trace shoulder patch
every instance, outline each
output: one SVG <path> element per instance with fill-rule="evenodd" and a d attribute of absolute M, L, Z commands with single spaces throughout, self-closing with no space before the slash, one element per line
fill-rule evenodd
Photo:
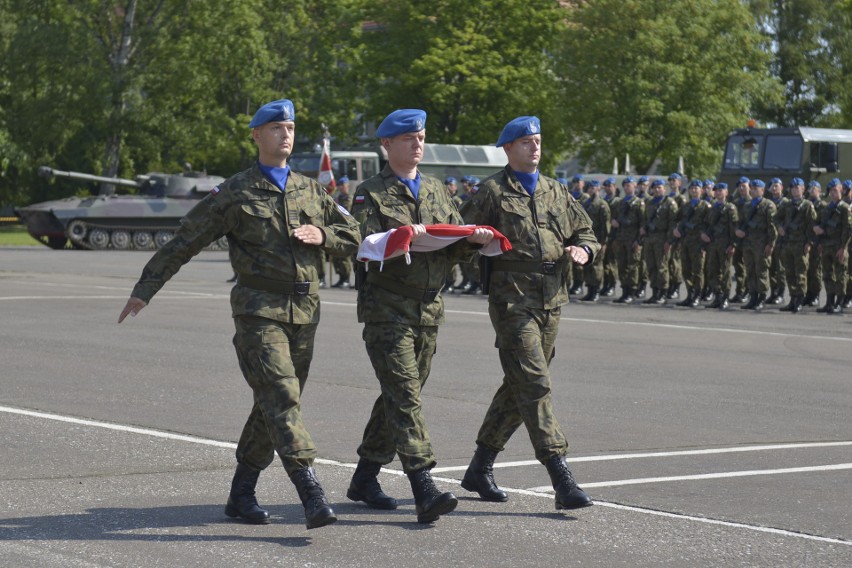
<path fill-rule="evenodd" d="M 220 192 L 220 188 L 218 185 L 211 189 L 210 193 L 211 195 L 215 195 L 219 193 Z"/>
<path fill-rule="evenodd" d="M 365 195 L 361 194 L 362 195 L 356 195 L 354 199 L 354 203 L 359 204 L 364 203 L 365 199 Z"/>
<path fill-rule="evenodd" d="M 337 203 L 337 207 L 340 212 L 345 216 L 351 216 L 350 212 L 344 207 L 342 205 L 338 204 Z"/>

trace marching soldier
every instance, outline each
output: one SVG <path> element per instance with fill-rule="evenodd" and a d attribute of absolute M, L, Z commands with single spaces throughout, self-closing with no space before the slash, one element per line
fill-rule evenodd
<path fill-rule="evenodd" d="M 650 185 L 653 196 L 646 206 L 643 225 L 640 229 L 637 244 L 642 246 L 653 292 L 652 296 L 644 301 L 645 304 L 665 304 L 669 283 L 669 269 L 670 241 L 672 230 L 675 226 L 678 207 L 675 200 L 665 195 L 666 189 L 663 180 L 656 180 Z"/>
<path fill-rule="evenodd" d="M 816 311 L 831 314 L 841 313 L 843 309 L 842 304 L 846 289 L 846 273 L 848 264 L 850 239 L 852 235 L 850 231 L 850 207 L 842 198 L 842 190 L 840 180 L 836 178 L 829 182 L 828 187 L 829 202 L 823 209 L 817 224 L 813 229 L 816 236 L 817 248 L 822 264 L 823 276 L 827 297 L 825 306 Z"/>
<path fill-rule="evenodd" d="M 783 201 L 779 208 L 775 220 L 779 237 L 779 249 L 788 288 L 791 296 L 790 302 L 780 310 L 797 313 L 802 309 L 807 282 L 807 277 L 814 223 L 816 219 L 816 212 L 811 202 L 804 198 L 804 181 L 800 178 L 793 178 L 790 188 L 790 198 Z"/>
<path fill-rule="evenodd" d="M 750 191 L 751 201 L 746 208 L 743 219 L 735 233 L 742 243 L 744 263 L 746 267 L 747 284 L 751 300 L 740 309 L 762 310 L 769 291 L 769 268 L 772 254 L 777 236 L 777 231 L 774 223 L 775 205 L 769 200 L 764 198 L 765 184 L 761 179 L 752 180 Z"/>
<path fill-rule="evenodd" d="M 705 223 L 705 218 L 710 205 L 705 201 L 701 199 L 702 183 L 700 179 L 694 179 L 689 183 L 688 192 L 690 200 L 684 208 L 681 220 L 673 230 L 673 238 L 680 242 L 682 269 L 687 288 L 687 297 L 676 305 L 686 307 L 695 307 L 699 305 L 704 284 L 704 268 L 706 252 L 701 239 L 701 233 Z"/>
<path fill-rule="evenodd" d="M 736 206 L 728 201 L 728 187 L 726 183 L 717 183 L 714 188 L 714 202 L 706 217 L 705 226 L 700 239 L 707 244 L 707 260 L 709 284 L 715 296 L 714 300 L 708 307 L 723 310 L 727 308 L 729 294 L 731 262 L 736 246 L 736 238 L 735 231 L 738 225 L 738 212 Z"/>
<path fill-rule="evenodd" d="M 765 304 L 776 305 L 782 303 L 784 295 L 785 281 L 785 269 L 781 259 L 781 252 L 779 247 L 774 247 L 770 264 L 770 295 Z M 771 179 L 768 189 L 767 196 L 774 204 L 777 210 L 788 200 L 783 195 L 783 184 L 780 178 L 775 177 Z"/>
<path fill-rule="evenodd" d="M 622 183 L 623 197 L 617 200 L 613 206 L 612 213 L 610 240 L 610 246 L 617 263 L 622 290 L 622 295 L 613 303 L 631 303 L 637 291 L 641 259 L 641 249 L 636 242 L 644 219 L 645 203 L 635 195 L 636 183 L 633 177 L 626 177 Z"/>
<path fill-rule="evenodd" d="M 746 266 L 743 257 L 743 248 L 740 246 L 736 246 L 732 260 L 732 265 L 736 286 L 734 295 L 730 300 L 731 303 L 739 303 L 748 302 L 749 298 L 746 285 Z M 749 193 L 750 189 L 750 179 L 744 176 L 739 179 L 736 190 L 736 194 L 733 199 L 733 203 L 737 208 L 738 218 L 741 220 L 745 219 L 746 209 L 751 200 Z"/>
<path fill-rule="evenodd" d="M 572 262 L 570 269 L 572 275 L 569 290 L 569 295 L 577 295 L 581 293 L 583 288 L 584 270 L 583 266 Z M 571 195 L 581 206 L 588 198 L 586 191 L 586 182 L 582 174 L 577 174 L 573 176 L 571 186 Z"/>
<path fill-rule="evenodd" d="M 812 246 L 809 257 L 806 295 L 803 301 L 803 306 L 818 306 L 822 285 L 823 278 L 822 263 L 817 246 Z M 822 189 L 820 183 L 813 179 L 808 185 L 808 200 L 812 203 L 818 220 L 821 218 L 823 210 L 826 206 L 825 202 L 822 198 Z"/>
<path fill-rule="evenodd" d="M 601 250 L 591 263 L 587 263 L 584 267 L 584 279 L 588 293 L 579 301 L 590 302 L 597 302 L 600 295 L 601 285 L 604 280 L 604 261 L 606 253 L 608 238 L 611 229 L 610 225 L 611 215 L 610 208 L 605 199 L 600 196 L 600 183 L 594 179 L 590 184 L 588 191 L 588 198 L 582 205 L 592 222 L 592 229 L 597 240 L 601 245 Z"/>
<path fill-rule="evenodd" d="M 669 275 L 669 286 L 666 293 L 666 298 L 671 299 L 678 299 L 680 286 L 683 280 L 683 275 L 680 244 L 677 240 L 673 240 L 671 246 L 668 263 Z M 687 199 L 683 193 L 682 184 L 682 176 L 676 172 L 669 175 L 668 179 L 669 191 L 668 197 L 677 204 L 677 211 L 675 220 L 675 224 L 680 222 Z"/>

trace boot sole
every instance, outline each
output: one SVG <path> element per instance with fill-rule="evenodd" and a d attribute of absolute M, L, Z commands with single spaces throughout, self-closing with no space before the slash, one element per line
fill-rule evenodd
<path fill-rule="evenodd" d="M 306 527 L 308 530 L 323 527 L 334 523 L 338 520 L 333 511 L 329 511 L 327 515 L 319 519 L 315 519 L 311 521 L 306 521 Z"/>
<path fill-rule="evenodd" d="M 386 503 L 382 503 L 375 501 L 369 501 L 362 495 L 358 492 L 352 489 L 349 489 L 346 494 L 347 498 L 354 502 L 364 502 L 368 507 L 381 510 L 396 510 L 399 504 L 395 501 Z"/>
<path fill-rule="evenodd" d="M 228 517 L 241 519 L 242 520 L 249 524 L 269 524 L 272 522 L 268 516 L 261 518 L 255 519 L 241 515 L 237 510 L 226 506 L 225 513 Z"/>
<path fill-rule="evenodd" d="M 573 510 L 585 508 L 592 506 L 594 504 L 593 501 L 589 501 L 589 502 L 581 504 L 573 505 L 565 505 L 561 503 L 557 502 L 555 506 L 556 510 Z"/>
<path fill-rule="evenodd" d="M 417 514 L 417 523 L 431 523 L 439 519 L 441 515 L 450 513 L 457 507 L 458 499 L 454 496 L 442 502 L 437 504 L 427 512 Z"/>
<path fill-rule="evenodd" d="M 472 492 L 479 494 L 481 500 L 491 502 L 506 502 L 508 499 L 508 495 L 498 497 L 494 498 L 490 498 L 486 496 L 473 484 L 467 482 L 463 480 L 461 483 L 461 487 L 466 490 Z"/>

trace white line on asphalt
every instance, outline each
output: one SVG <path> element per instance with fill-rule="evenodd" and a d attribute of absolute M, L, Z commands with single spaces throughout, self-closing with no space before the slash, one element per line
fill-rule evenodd
<path fill-rule="evenodd" d="M 731 453 L 791 449 L 800 449 L 845 446 L 852 446 L 852 441 L 840 441 L 836 442 L 822 442 L 745 446 L 696 450 L 689 450 L 662 452 L 652 452 L 625 454 L 612 454 L 593 456 L 568 457 L 568 461 L 572 463 L 646 458 L 659 457 L 666 457 Z M 535 465 L 539 465 L 538 460 L 525 460 L 521 461 L 495 463 L 493 468 L 504 468 Z M 433 468 L 433 472 L 438 473 L 467 470 L 467 466 L 451 466 L 453 467 Z"/>
<path fill-rule="evenodd" d="M 844 463 L 827 465 L 792 468 L 741 471 L 662 477 L 641 478 L 602 482 L 582 483 L 584 488 L 612 487 L 641 484 L 691 480 L 700 480 L 781 474 L 843 470 L 852 469 L 852 463 Z M 554 491 L 550 486 L 530 487 L 531 491 L 541 492 Z"/>
<path fill-rule="evenodd" d="M 145 435 L 162 438 L 230 449 L 235 449 L 237 444 L 145 428 L 132 427 L 114 423 L 81 419 L 67 416 L 4 406 L 0 406 L 0 412 L 27 416 Z M 755 525 L 751 525 L 650 509 L 595 500 L 595 505 L 638 513 L 748 530 L 804 539 L 814 541 L 852 546 L 852 541 L 843 540 Z M 506 493 L 550 498 L 551 494 L 547 492 L 501 487 Z M 327 459 L 317 459 L 315 462 L 352 469 L 356 465 Z M 457 485 L 460 484 L 460 480 L 435 476 L 436 481 Z M 405 474 L 401 471 L 382 468 L 384 472 L 401 476 Z M 595 483 L 584 483 L 584 487 L 594 487 Z M 822 467 L 842 469 L 838 466 L 820 466 Z M 840 466 L 852 466 L 852 464 L 840 464 Z M 809 468 L 795 468 L 796 471 Z M 548 491 L 552 492 L 552 488 L 546 487 Z"/>

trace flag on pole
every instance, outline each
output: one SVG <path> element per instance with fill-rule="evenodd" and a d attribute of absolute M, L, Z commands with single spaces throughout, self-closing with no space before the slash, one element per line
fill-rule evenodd
<path fill-rule="evenodd" d="M 337 187 L 334 179 L 330 154 L 330 142 L 328 137 L 324 137 L 323 141 L 323 145 L 318 178 L 318 182 L 330 193 Z"/>
<path fill-rule="evenodd" d="M 413 234 L 413 228 L 409 225 L 385 232 L 371 234 L 364 239 L 358 250 L 357 259 L 363 262 L 376 261 L 380 262 L 380 271 L 384 261 L 399 256 L 406 256 L 406 262 L 410 264 L 409 251 L 418 252 L 426 252 L 441 249 L 473 234 L 476 228 L 487 228 L 495 234 L 493 240 L 479 250 L 480 254 L 487 256 L 497 256 L 512 249 L 509 239 L 491 226 L 435 224 L 425 225 L 426 233 L 414 242 L 411 241 Z"/>

